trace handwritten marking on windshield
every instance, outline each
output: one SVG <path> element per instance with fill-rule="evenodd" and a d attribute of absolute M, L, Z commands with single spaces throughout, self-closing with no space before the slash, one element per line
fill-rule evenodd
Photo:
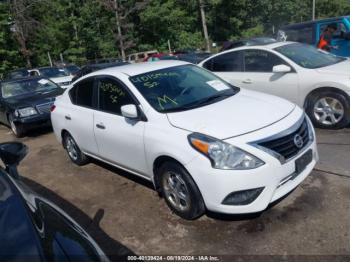
<path fill-rule="evenodd" d="M 146 82 L 143 84 L 145 87 L 152 88 L 153 88 L 159 85 L 159 82 Z"/>
<path fill-rule="evenodd" d="M 177 73 L 175 72 L 165 72 L 163 73 L 152 73 L 144 75 L 140 77 L 135 78 L 131 78 L 131 81 L 135 83 L 143 83 L 145 87 L 145 82 L 154 81 L 160 78 L 167 77 L 177 77 L 181 76 Z"/>
<path fill-rule="evenodd" d="M 172 103 L 176 105 L 178 105 L 178 103 L 174 100 L 170 98 L 166 95 L 162 96 L 164 97 L 159 97 L 157 98 L 158 100 L 159 107 L 164 110 L 164 106 L 163 105 L 165 104 Z"/>

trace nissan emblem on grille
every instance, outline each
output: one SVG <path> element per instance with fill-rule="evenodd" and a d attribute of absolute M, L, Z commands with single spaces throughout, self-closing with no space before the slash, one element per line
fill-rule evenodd
<path fill-rule="evenodd" d="M 302 148 L 304 144 L 303 139 L 299 134 L 296 134 L 294 137 L 294 144 L 297 146 L 295 147 Z"/>
<path fill-rule="evenodd" d="M 258 145 L 268 149 L 283 157 L 286 161 L 297 155 L 301 149 L 303 149 L 310 141 L 308 126 L 307 121 L 305 118 L 289 130 L 291 131 L 276 138 L 272 138 L 258 143 Z"/>

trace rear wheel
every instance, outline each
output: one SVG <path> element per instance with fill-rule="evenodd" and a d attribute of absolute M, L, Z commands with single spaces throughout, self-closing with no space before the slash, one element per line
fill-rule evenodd
<path fill-rule="evenodd" d="M 325 92 L 321 92 L 312 96 L 309 101 L 308 106 L 306 110 L 312 121 L 315 126 L 320 128 L 337 129 L 346 127 L 350 121 L 350 105 L 348 100 L 343 94 L 336 92 L 329 91 Z"/>
<path fill-rule="evenodd" d="M 69 133 L 66 133 L 63 138 L 63 144 L 68 154 L 68 155 L 72 162 L 80 166 L 87 164 L 89 161 L 88 157 L 82 152 L 73 138 Z"/>
<path fill-rule="evenodd" d="M 14 135 L 19 138 L 23 137 L 25 133 L 25 130 L 21 124 L 19 123 L 14 122 L 14 117 L 11 115 L 10 114 L 8 119 L 9 121 L 10 127 Z"/>
<path fill-rule="evenodd" d="M 158 173 L 160 176 L 160 184 L 161 192 L 167 204 L 172 211 L 179 216 L 183 218 L 188 220 L 192 220 L 197 218 L 204 214 L 205 210 L 205 205 L 199 190 L 195 183 L 191 177 L 188 173 L 180 164 L 173 162 L 168 162 L 163 164 L 160 168 Z"/>

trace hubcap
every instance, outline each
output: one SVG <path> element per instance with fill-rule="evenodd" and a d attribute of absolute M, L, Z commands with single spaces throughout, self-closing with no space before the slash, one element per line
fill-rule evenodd
<path fill-rule="evenodd" d="M 323 124 L 324 125 L 334 125 L 338 123 L 343 119 L 344 113 L 344 108 L 341 102 L 338 100 L 334 98 L 330 97 L 325 97 L 320 99 L 315 103 L 314 110 L 314 115 L 317 121 Z"/>
<path fill-rule="evenodd" d="M 190 207 L 190 199 L 188 190 L 186 184 L 183 180 L 180 175 L 173 172 L 168 172 L 164 174 L 163 179 L 163 184 L 164 194 L 166 198 L 176 210 L 181 211 L 185 211 L 189 209 Z"/>
<path fill-rule="evenodd" d="M 77 149 L 77 147 L 74 141 L 71 137 L 67 137 L 66 142 L 66 149 L 69 155 L 73 160 L 77 160 L 78 156 Z"/>

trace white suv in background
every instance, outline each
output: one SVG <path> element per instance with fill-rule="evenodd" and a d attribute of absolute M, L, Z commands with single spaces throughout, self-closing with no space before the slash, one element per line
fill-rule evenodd
<path fill-rule="evenodd" d="M 293 104 L 280 98 L 238 88 L 231 85 L 205 70 L 185 62 L 175 61 L 162 61 L 158 62 L 128 65 L 98 71 L 85 76 L 55 101 L 51 116 L 54 132 L 67 151 L 71 160 L 80 166 L 88 162 L 90 156 L 135 174 L 153 182 L 155 189 L 163 195 L 168 206 L 178 215 L 186 219 L 195 219 L 208 210 L 230 214 L 258 212 L 264 210 L 269 204 L 285 195 L 296 187 L 310 174 L 318 158 L 314 131 L 310 121 L 300 108 Z"/>
<path fill-rule="evenodd" d="M 350 61 L 346 58 L 338 57 L 326 52 L 319 50 L 312 46 L 293 42 L 278 42 L 269 44 L 252 46 L 247 46 L 236 48 L 219 53 L 201 62 L 199 65 L 213 72 L 230 83 L 236 86 L 282 97 L 295 103 L 305 109 L 315 126 L 323 128 L 342 128 L 346 126 L 350 123 Z"/>

